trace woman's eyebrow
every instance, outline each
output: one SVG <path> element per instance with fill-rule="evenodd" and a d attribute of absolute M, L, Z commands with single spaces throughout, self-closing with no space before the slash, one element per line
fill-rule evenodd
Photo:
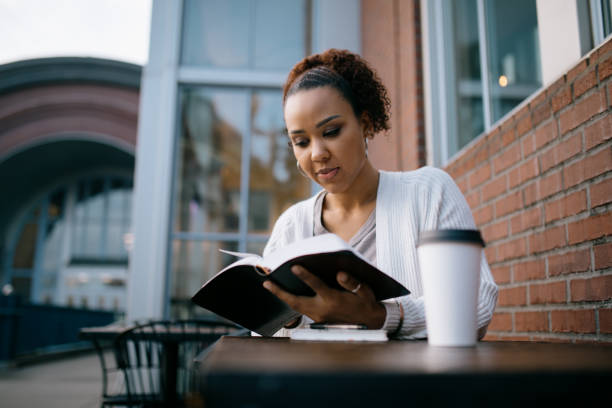
<path fill-rule="evenodd" d="M 315 125 L 318 128 L 324 125 L 330 121 L 336 118 L 340 117 L 340 115 L 332 115 L 322 120 Z M 298 129 L 296 130 L 292 130 L 288 133 L 291 134 L 300 134 L 305 133 L 304 130 Z"/>
<path fill-rule="evenodd" d="M 340 115 L 333 115 L 329 117 L 325 119 L 324 119 L 316 124 L 316 126 L 317 128 L 322 126 L 332 120 L 336 118 L 340 117 Z"/>

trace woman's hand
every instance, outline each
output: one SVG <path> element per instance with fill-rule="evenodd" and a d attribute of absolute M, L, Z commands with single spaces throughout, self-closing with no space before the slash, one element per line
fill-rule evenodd
<path fill-rule="evenodd" d="M 364 324 L 370 329 L 378 329 L 383 326 L 386 315 L 386 310 L 384 306 L 375 300 L 374 294 L 368 286 L 360 282 L 345 272 L 338 272 L 336 276 L 338 282 L 346 291 L 331 288 L 317 277 L 301 266 L 295 265 L 291 270 L 315 292 L 315 296 L 296 296 L 284 290 L 269 280 L 263 283 L 264 287 L 286 303 L 294 310 L 309 317 L 316 322 Z"/>

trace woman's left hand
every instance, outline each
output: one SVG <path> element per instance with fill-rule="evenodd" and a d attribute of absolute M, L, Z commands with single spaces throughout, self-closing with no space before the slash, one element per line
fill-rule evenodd
<path fill-rule="evenodd" d="M 364 324 L 370 329 L 378 329 L 383 326 L 386 316 L 386 309 L 381 303 L 377 302 L 371 289 L 366 285 L 358 281 L 347 273 L 342 271 L 337 273 L 336 278 L 338 282 L 347 291 L 331 288 L 317 277 L 301 266 L 296 265 L 290 270 L 303 281 L 315 292 L 315 296 L 296 296 L 284 290 L 269 280 L 263 283 L 264 287 L 286 303 L 294 310 L 309 317 L 315 322 Z"/>

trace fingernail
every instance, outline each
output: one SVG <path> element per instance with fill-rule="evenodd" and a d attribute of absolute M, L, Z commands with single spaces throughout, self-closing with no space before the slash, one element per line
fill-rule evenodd
<path fill-rule="evenodd" d="M 341 281 L 346 283 L 348 280 L 348 275 L 346 273 L 340 272 L 339 273 L 339 278 Z"/>
<path fill-rule="evenodd" d="M 301 270 L 298 266 L 293 266 L 291 269 L 292 272 L 296 275 L 300 275 L 302 271 Z"/>
<path fill-rule="evenodd" d="M 271 287 L 271 283 L 269 281 L 265 281 L 263 284 L 264 288 L 268 289 L 268 291 Z"/>

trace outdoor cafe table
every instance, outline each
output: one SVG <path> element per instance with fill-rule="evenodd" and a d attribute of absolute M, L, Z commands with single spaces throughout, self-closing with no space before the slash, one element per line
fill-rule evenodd
<path fill-rule="evenodd" d="M 471 406 L 512 407 L 540 405 L 585 406 L 612 406 L 612 347 L 603 345 L 514 342 L 479 342 L 476 347 L 460 348 L 431 347 L 424 341 L 391 341 L 384 343 L 332 342 L 313 342 L 297 341 L 286 338 L 242 337 L 225 336 L 199 359 L 202 395 L 205 407 L 269 407 L 372 406 Z"/>

